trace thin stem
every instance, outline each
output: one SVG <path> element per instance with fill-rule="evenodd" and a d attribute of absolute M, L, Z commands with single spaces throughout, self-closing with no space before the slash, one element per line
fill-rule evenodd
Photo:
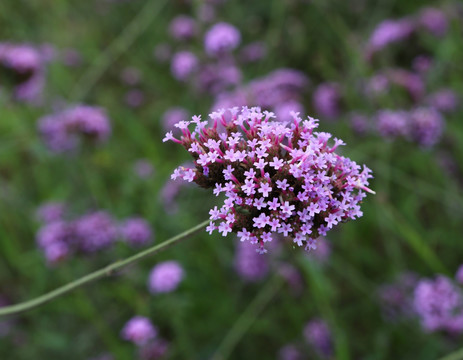
<path fill-rule="evenodd" d="M 276 294 L 281 287 L 283 283 L 282 277 L 277 274 L 272 278 L 268 282 L 243 312 L 234 324 L 220 344 L 214 354 L 212 355 L 211 360 L 224 360 L 228 358 L 237 344 L 254 322 L 256 318 L 264 308 Z"/>
<path fill-rule="evenodd" d="M 148 256 L 164 250 L 169 246 L 182 240 L 198 232 L 207 226 L 210 220 L 207 220 L 192 228 L 180 234 L 169 239 L 162 243 L 142 251 L 126 259 L 115 262 L 101 269 L 82 277 L 54 290 L 50 292 L 30 300 L 10 306 L 0 308 L 0 317 L 7 315 L 15 314 L 26 311 L 50 301 L 70 291 L 101 278 L 106 276 L 110 276 L 116 271 L 140 260 Z"/>

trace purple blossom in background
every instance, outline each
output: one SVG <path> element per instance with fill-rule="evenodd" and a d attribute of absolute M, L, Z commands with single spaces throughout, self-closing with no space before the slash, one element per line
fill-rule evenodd
<path fill-rule="evenodd" d="M 408 38 L 415 30 L 415 23 L 410 19 L 405 18 L 396 20 L 391 19 L 385 20 L 379 24 L 377 26 L 373 31 L 367 43 L 366 55 L 368 59 L 375 53 L 394 43 L 400 42 Z"/>
<path fill-rule="evenodd" d="M 133 168 L 136 175 L 141 179 L 146 179 L 150 178 L 153 174 L 154 172 L 154 168 L 150 161 L 146 159 L 139 159 L 134 163 L 134 167 Z"/>
<path fill-rule="evenodd" d="M 373 96 L 377 96 L 385 94 L 389 89 L 390 85 L 390 83 L 388 77 L 384 74 L 380 73 L 373 76 L 368 79 L 365 85 L 365 95 L 369 97 Z"/>
<path fill-rule="evenodd" d="M 101 143 L 107 140 L 111 132 L 111 126 L 105 111 L 101 108 L 97 107 L 81 105 L 77 105 L 57 113 L 40 118 L 38 122 L 38 129 L 48 148 L 54 152 L 63 152 L 71 150 L 75 148 L 79 142 L 79 138 L 85 138 L 95 143 Z"/>
<path fill-rule="evenodd" d="M 291 122 L 293 118 L 292 117 L 291 112 L 303 113 L 304 109 L 303 105 L 298 102 L 294 100 L 289 100 L 288 102 L 282 103 L 275 106 L 273 110 L 276 116 L 280 121 L 287 122 Z"/>
<path fill-rule="evenodd" d="M 214 64 L 206 64 L 200 68 L 198 79 L 198 85 L 200 90 L 206 92 L 213 94 L 220 93 L 227 89 L 240 83 L 242 76 L 241 70 L 234 65 L 224 62 L 219 62 Z"/>
<path fill-rule="evenodd" d="M 0 73 L 2 77 L 2 87 L 6 79 L 13 87 L 13 96 L 18 100 L 36 104 L 41 101 L 41 97 L 45 82 L 45 66 L 46 58 L 39 48 L 25 44 L 0 43 Z"/>
<path fill-rule="evenodd" d="M 436 109 L 445 113 L 449 113 L 453 112 L 457 109 L 458 105 L 458 98 L 456 94 L 453 90 L 444 88 L 437 91 L 431 94 L 427 98 L 427 103 Z"/>
<path fill-rule="evenodd" d="M 139 107 L 144 103 L 145 97 L 144 93 L 142 90 L 138 89 L 131 89 L 126 93 L 125 98 L 125 103 L 129 106 L 133 108 L 135 108 Z"/>
<path fill-rule="evenodd" d="M 417 143 L 424 147 L 430 147 L 437 143 L 442 134 L 444 126 L 444 120 L 439 112 L 432 108 L 421 107 L 413 110 L 410 113 L 410 127 L 409 136 Z"/>
<path fill-rule="evenodd" d="M 238 242 L 236 248 L 234 260 L 234 266 L 235 270 L 240 277 L 244 280 L 250 282 L 256 282 L 261 280 L 265 278 L 269 271 L 269 259 L 266 257 L 260 255 L 256 250 L 255 246 L 254 246 L 248 242 Z"/>
<path fill-rule="evenodd" d="M 156 265 L 151 271 L 149 277 L 148 284 L 148 288 L 150 292 L 154 294 L 161 293 L 166 293 L 174 291 L 178 287 L 184 276 L 184 272 L 182 267 L 175 261 L 165 261 Z"/>
<path fill-rule="evenodd" d="M 461 333 L 463 330 L 463 298 L 461 290 L 449 279 L 444 276 L 440 275 L 432 279 L 426 279 L 420 280 L 414 291 L 414 308 L 420 319 L 423 329 L 430 332 L 441 330 L 447 331 L 451 333 Z"/>
<path fill-rule="evenodd" d="M 377 293 L 383 314 L 386 319 L 390 321 L 396 321 L 416 315 L 413 308 L 413 293 L 419 278 L 415 273 L 406 272 L 401 274 L 395 282 L 381 285 L 378 289 Z"/>
<path fill-rule="evenodd" d="M 169 342 L 163 339 L 157 338 L 155 340 L 151 341 L 146 344 L 139 347 L 138 356 L 139 360 L 157 360 L 163 358 L 167 353 L 169 349 Z"/>
<path fill-rule="evenodd" d="M 147 343 L 156 337 L 158 332 L 149 319 L 145 317 L 139 316 L 135 316 L 126 323 L 121 332 L 121 337 L 125 340 L 133 342 L 136 346 L 141 346 Z"/>
<path fill-rule="evenodd" d="M 192 17 L 184 15 L 178 15 L 170 22 L 169 27 L 169 34 L 174 38 L 178 40 L 188 40 L 196 36 L 197 31 L 196 27 L 196 21 Z"/>
<path fill-rule="evenodd" d="M 225 193 L 226 199 L 223 205 L 210 210 L 210 224 L 206 230 L 211 233 L 217 230 L 224 236 L 234 231 L 241 240 L 255 244 L 260 252 L 266 252 L 264 245 L 280 234 L 291 237 L 296 244 L 308 250 L 316 248 L 316 238 L 324 234 L 339 223 L 362 216 L 360 205 L 367 192 L 373 192 L 368 187 L 368 179 L 372 177 L 371 170 L 335 153 L 336 148 L 345 143 L 335 137 L 333 146 L 328 144 L 332 134 L 314 131 L 318 126 L 318 120 L 308 117 L 305 121 L 294 112 L 292 124 L 271 120 L 275 114 L 256 108 L 236 108 L 210 113 L 211 124 L 208 128 L 208 121 L 202 121 L 200 116 L 194 116 L 191 121 L 181 121 L 176 126 L 182 133 L 180 140 L 175 138 L 172 131 L 167 133 L 163 141 L 173 141 L 185 147 L 194 159 L 195 168 L 178 167 L 171 176 L 173 180 L 180 178 L 188 182 L 194 182 L 204 188 L 212 188 L 215 196 Z M 188 130 L 191 124 L 195 125 L 193 131 Z"/>
<path fill-rule="evenodd" d="M 152 232 L 151 227 L 147 221 L 142 218 L 131 218 L 124 221 L 120 228 L 120 232 L 123 240 L 129 244 L 133 246 L 140 246 L 145 245 L 153 240 L 153 236 Z"/>
<path fill-rule="evenodd" d="M 66 211 L 66 208 L 64 204 L 60 202 L 47 202 L 42 205 L 38 208 L 36 212 L 36 216 L 39 221 L 43 223 L 49 223 L 57 221 L 62 219 Z"/>
<path fill-rule="evenodd" d="M 331 357 L 333 353 L 333 349 L 331 332 L 326 322 L 320 319 L 313 319 L 305 326 L 304 331 L 304 336 L 307 342 L 315 351 L 319 356 L 323 358 L 327 358 Z"/>
<path fill-rule="evenodd" d="M 331 244 L 327 239 L 322 236 L 317 239 L 316 246 L 316 251 L 311 252 L 306 255 L 312 260 L 322 265 L 326 263 L 329 259 L 332 253 Z"/>
<path fill-rule="evenodd" d="M 335 83 L 323 83 L 318 86 L 315 90 L 313 94 L 313 100 L 312 98 L 313 105 L 317 114 L 329 119 L 336 118 L 339 114 L 340 111 L 339 106 L 340 98 L 339 85 Z"/>
<path fill-rule="evenodd" d="M 413 59 L 412 67 L 414 71 L 418 73 L 423 74 L 429 71 L 431 68 L 433 64 L 433 60 L 431 57 L 424 55 L 419 55 Z"/>
<path fill-rule="evenodd" d="M 240 60 L 244 63 L 249 63 L 256 62 L 264 58 L 267 54 L 267 49 L 264 43 L 258 41 L 248 44 L 241 49 L 239 56 Z"/>
<path fill-rule="evenodd" d="M 112 217 L 106 211 L 98 211 L 83 216 L 75 221 L 75 228 L 79 249 L 85 252 L 94 252 L 108 247 L 113 244 L 117 236 L 117 227 Z"/>
<path fill-rule="evenodd" d="M 463 285 L 463 265 L 460 265 L 460 266 L 457 271 L 455 275 L 455 278 L 457 282 L 461 285 Z"/>
<path fill-rule="evenodd" d="M 171 62 L 171 73 L 176 79 L 180 81 L 184 81 L 188 79 L 192 73 L 196 71 L 198 67 L 198 60 L 196 56 L 192 52 L 186 51 L 181 51 L 173 55 Z"/>
<path fill-rule="evenodd" d="M 134 67 L 128 67 L 124 68 L 120 75 L 120 78 L 123 83 L 130 86 L 134 86 L 139 84 L 141 80 L 141 74 L 140 70 Z"/>
<path fill-rule="evenodd" d="M 371 129 L 371 123 L 370 119 L 366 115 L 358 113 L 351 113 L 349 117 L 350 126 L 355 133 L 359 135 L 364 135 L 368 133 Z"/>
<path fill-rule="evenodd" d="M 162 119 L 161 119 L 163 127 L 165 131 L 169 131 L 174 129 L 174 125 L 179 122 L 188 119 L 190 115 L 189 114 L 187 110 L 181 107 L 174 107 L 167 109 L 162 116 Z"/>
<path fill-rule="evenodd" d="M 437 37 L 441 37 L 445 35 L 448 29 L 448 22 L 445 14 L 441 10 L 434 8 L 427 7 L 421 10 L 418 20 L 421 26 L 422 26 L 432 34 Z"/>
<path fill-rule="evenodd" d="M 296 345 L 292 344 L 287 344 L 279 350 L 277 358 L 279 360 L 302 360 L 304 359 L 304 355 L 302 352 Z"/>
<path fill-rule="evenodd" d="M 417 101 L 422 98 L 425 92 L 425 87 L 424 83 L 422 79 L 419 75 L 409 71 L 401 69 L 392 69 L 388 71 L 387 75 L 390 82 L 403 88 L 408 92 L 411 98 L 415 101 Z"/>
<path fill-rule="evenodd" d="M 36 241 L 43 253 L 48 264 L 54 265 L 68 257 L 70 253 L 70 245 L 74 243 L 75 239 L 74 232 L 74 228 L 72 224 L 64 221 L 59 220 L 53 222 L 47 223 L 40 228 L 36 236 Z"/>
<path fill-rule="evenodd" d="M 220 22 L 212 26 L 208 31 L 205 36 L 204 40 L 204 44 L 205 50 L 208 55 L 215 56 L 221 55 L 230 52 L 236 48 L 240 44 L 241 40 L 241 35 L 238 29 L 232 25 L 224 22 Z"/>
<path fill-rule="evenodd" d="M 399 110 L 398 111 L 390 110 L 380 110 L 376 115 L 377 128 L 381 136 L 388 138 L 393 138 L 407 135 L 408 131 L 408 119 L 409 115 L 407 112 Z"/>

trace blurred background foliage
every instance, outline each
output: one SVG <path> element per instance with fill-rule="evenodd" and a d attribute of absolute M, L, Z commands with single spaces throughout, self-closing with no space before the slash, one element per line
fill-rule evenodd
<path fill-rule="evenodd" d="M 39 106 L 13 100 L 0 77 L 0 294 L 12 303 L 31 298 L 136 251 L 122 242 L 104 251 L 76 256 L 50 266 L 34 240 L 40 225 L 34 214 L 39 206 L 50 201 L 64 202 L 74 216 L 101 208 L 119 220 L 136 215 L 148 219 L 158 243 L 206 219 L 217 199 L 205 190 L 193 187 L 182 188 L 176 198 L 178 209 L 162 200 L 161 192 L 175 167 L 190 159 L 182 148 L 162 141 L 165 131 L 161 118 L 167 109 L 179 105 L 192 114 L 208 115 L 217 95 L 197 90 L 192 82 L 175 81 L 168 63 L 155 58 L 155 47 L 165 43 L 173 49 L 187 48 L 204 59 L 202 36 L 186 44 L 176 42 L 168 35 L 169 22 L 180 13 L 199 19 L 206 5 L 214 8 L 213 21 L 198 22 L 202 33 L 217 21 L 225 21 L 240 29 L 243 44 L 259 41 L 265 45 L 266 55 L 252 63 L 240 65 L 243 84 L 279 68 L 294 68 L 310 78 L 309 91 L 300 98 L 306 114 L 321 117 L 320 129 L 346 140 L 344 155 L 373 169 L 375 196 L 368 196 L 362 207 L 365 216 L 329 233 L 331 254 L 324 264 L 298 249 L 280 249 L 277 255 L 269 255 L 270 271 L 261 281 L 245 282 L 234 269 L 237 242 L 233 236 L 201 234 L 121 272 L 115 276 L 86 287 L 35 310 L 9 320 L 9 328 L 0 339 L 0 359 L 95 359 L 107 353 L 115 359 L 136 359 L 135 346 L 119 338 L 122 327 L 135 314 L 149 317 L 169 344 L 168 359 L 210 359 L 218 349 L 234 359 L 275 359 L 285 344 L 298 344 L 304 359 L 324 357 L 303 341 L 303 328 L 310 319 L 323 318 L 332 330 L 333 352 L 328 358 L 345 359 L 435 359 L 461 347 L 461 335 L 424 331 L 415 317 L 391 321 L 383 312 L 377 290 L 408 270 L 427 278 L 439 273 L 451 277 L 463 261 L 461 237 L 463 230 L 463 141 L 462 108 L 445 115 L 445 131 L 437 144 L 429 149 L 404 139 L 386 140 L 376 133 L 360 134 L 349 124 L 353 110 L 371 115 L 382 108 L 402 108 L 415 106 L 403 89 L 394 89 L 377 100 L 365 96 L 361 81 L 384 69 L 396 67 L 410 68 L 411 57 L 425 53 L 433 58 L 433 66 L 426 77 L 426 91 L 450 87 L 460 98 L 463 94 L 463 28 L 461 3 L 450 1 L 367 1 L 277 0 L 254 2 L 228 0 L 222 2 L 146 0 L 95 0 L 82 2 L 59 0 L 5 0 L 0 2 L 0 41 L 40 46 L 48 43 L 58 53 L 74 50 L 77 61 L 71 66 L 56 58 L 46 65 L 46 80 Z M 54 154 L 47 149 L 37 129 L 37 119 L 76 102 L 105 108 L 113 128 L 107 142 L 97 146 L 82 146 L 72 154 Z M 411 16 L 427 5 L 440 8 L 449 14 L 449 29 L 443 38 L 418 33 L 416 42 L 389 48 L 372 61 L 366 61 L 363 50 L 373 30 L 383 19 Z M 176 291 L 168 294 L 151 295 L 146 286 L 149 271 L 157 262 L 170 259 L 178 261 L 185 270 L 185 278 Z M 342 109 L 333 121 L 325 121 L 314 107 L 310 93 L 322 82 L 337 82 L 342 88 Z M 143 95 L 142 103 L 134 107 L 125 102 L 130 86 L 119 79 L 127 67 L 136 68 L 141 75 L 136 87 Z M 282 262 L 293 265 L 301 275 L 301 290 L 295 293 L 280 275 Z M 133 166 L 140 158 L 150 163 L 155 171 L 147 178 L 137 177 Z"/>

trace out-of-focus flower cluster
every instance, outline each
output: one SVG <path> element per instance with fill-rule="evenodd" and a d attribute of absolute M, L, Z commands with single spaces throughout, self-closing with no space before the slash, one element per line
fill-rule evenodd
<path fill-rule="evenodd" d="M 148 222 L 142 218 L 136 217 L 129 218 L 119 223 L 108 213 L 102 210 L 89 213 L 77 218 L 70 220 L 67 215 L 66 209 L 64 205 L 60 203 L 47 203 L 38 209 L 37 214 L 37 218 L 43 223 L 36 236 L 37 244 L 42 251 L 48 263 L 52 265 L 61 261 L 76 253 L 93 253 L 107 248 L 114 244 L 117 239 L 120 239 L 134 247 L 146 245 L 153 240 L 153 234 L 150 226 Z"/>
<path fill-rule="evenodd" d="M 81 105 L 77 105 L 54 114 L 45 116 L 39 119 L 38 125 L 39 131 L 46 145 L 51 151 L 59 153 L 69 151 L 75 149 L 81 140 L 87 140 L 93 143 L 101 143 L 107 140 L 111 132 L 111 127 L 109 119 L 105 111 L 101 108 L 92 106 Z"/>
<path fill-rule="evenodd" d="M 242 107 L 210 113 L 211 127 L 198 116 L 194 116 L 192 121 L 182 121 L 175 125 L 183 132 L 180 140 L 174 137 L 172 131 L 167 133 L 164 141 L 171 140 L 184 146 L 194 158 L 196 169 L 180 167 L 175 170 L 172 177 L 195 183 L 205 188 L 214 188 L 215 196 L 225 193 L 226 199 L 221 208 L 215 207 L 210 212 L 211 223 L 206 230 L 210 233 L 217 230 L 224 236 L 231 232 L 236 232 L 241 241 L 248 241 L 257 246 L 260 252 L 265 252 L 264 245 L 277 234 L 292 237 L 297 246 L 304 246 L 308 250 L 316 248 L 316 239 L 338 224 L 361 216 L 360 204 L 366 192 L 372 192 L 368 187 L 368 179 L 372 177 L 371 172 L 366 166 L 362 168 L 349 159 L 335 153 L 339 145 L 344 145 L 343 141 L 335 138 L 333 146 L 328 144 L 332 134 L 314 131 L 318 126 L 317 120 L 309 117 L 305 121 L 296 113 L 291 113 L 292 122 L 273 121 L 275 114 L 261 109 Z M 195 129 L 191 132 L 188 127 L 194 123 Z"/>

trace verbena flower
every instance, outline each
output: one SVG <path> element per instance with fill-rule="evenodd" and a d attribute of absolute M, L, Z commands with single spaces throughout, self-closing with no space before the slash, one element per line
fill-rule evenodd
<path fill-rule="evenodd" d="M 154 171 L 154 168 L 151 162 L 147 159 L 139 159 L 133 164 L 133 169 L 136 175 L 141 179 L 145 179 L 149 178 L 153 175 Z"/>
<path fill-rule="evenodd" d="M 321 83 L 315 90 L 313 96 L 313 104 L 317 113 L 322 116 L 331 119 L 336 118 L 339 114 L 340 110 L 339 108 L 340 96 L 339 85 L 335 83 Z"/>
<path fill-rule="evenodd" d="M 458 106 L 458 96 L 454 91 L 450 89 L 445 88 L 437 91 L 431 94 L 427 98 L 427 103 L 436 109 L 445 113 L 450 113 L 456 110 Z"/>
<path fill-rule="evenodd" d="M 243 280 L 250 282 L 256 282 L 261 280 L 266 277 L 269 271 L 269 259 L 265 257 L 261 256 L 255 251 L 255 247 L 248 242 L 239 242 L 237 245 L 234 262 L 234 266 L 237 273 Z"/>
<path fill-rule="evenodd" d="M 95 143 L 100 143 L 106 141 L 111 132 L 111 125 L 105 111 L 101 108 L 97 107 L 81 105 L 77 105 L 54 114 L 45 116 L 39 119 L 38 124 L 39 131 L 49 149 L 55 152 L 64 152 L 74 149 L 78 144 L 80 138 L 84 138 Z"/>
<path fill-rule="evenodd" d="M 75 222 L 75 231 L 80 250 L 87 252 L 94 252 L 108 247 L 113 244 L 117 236 L 117 225 L 111 215 L 104 211 L 97 211 L 83 216 L 76 221 Z"/>
<path fill-rule="evenodd" d="M 166 261 L 156 265 L 151 271 L 149 277 L 148 283 L 148 287 L 151 293 L 165 293 L 174 291 L 178 286 L 183 278 L 184 274 L 183 268 L 175 261 Z"/>
<path fill-rule="evenodd" d="M 169 349 L 169 342 L 161 338 L 157 338 L 151 341 L 146 344 L 139 347 L 138 352 L 138 359 L 143 360 L 157 360 L 163 358 L 167 353 Z"/>
<path fill-rule="evenodd" d="M 373 192 L 368 187 L 368 179 L 372 177 L 371 172 L 365 165 L 363 169 L 353 161 L 335 153 L 336 149 L 345 143 L 335 137 L 332 144 L 328 144 L 332 134 L 314 131 L 318 126 L 318 120 L 308 117 L 305 121 L 296 113 L 292 113 L 293 119 L 292 123 L 273 121 L 274 114 L 256 107 L 252 108 L 243 107 L 217 111 L 210 114 L 211 126 L 199 116 L 194 116 L 191 121 L 181 121 L 176 126 L 182 133 L 180 139 L 174 137 L 173 132 L 168 132 L 163 141 L 172 141 L 182 145 L 193 156 L 195 168 L 178 167 L 172 175 L 172 179 L 180 178 L 188 182 L 194 182 L 204 188 L 213 188 L 214 195 L 225 194 L 224 205 L 210 209 L 210 225 L 206 228 L 210 234 L 217 230 L 224 236 L 234 231 L 241 240 L 255 244 L 261 252 L 265 252 L 264 245 L 278 234 L 291 237 L 296 245 L 303 246 L 308 250 L 316 248 L 316 239 L 340 223 L 362 216 L 360 205 L 367 192 Z M 194 130 L 190 131 L 189 126 L 194 124 Z"/>
<path fill-rule="evenodd" d="M 444 276 L 440 275 L 432 279 L 424 279 L 419 282 L 414 291 L 414 308 L 420 319 L 423 328 L 428 331 L 432 331 L 445 330 L 452 333 L 461 333 L 463 330 L 463 292 L 451 280 Z"/>
<path fill-rule="evenodd" d="M 277 358 L 279 360 L 302 360 L 304 359 L 304 355 L 302 351 L 295 344 L 289 343 L 284 346 L 279 350 Z"/>
<path fill-rule="evenodd" d="M 430 147 L 437 143 L 442 134 L 444 126 L 444 119 L 438 111 L 432 108 L 422 107 L 410 111 L 410 129 L 409 133 L 412 139 L 413 140 L 422 146 L 426 147 Z"/>
<path fill-rule="evenodd" d="M 421 10 L 418 20 L 421 26 L 422 26 L 432 34 L 438 37 L 441 37 L 445 35 L 448 29 L 448 21 L 445 13 L 440 10 L 435 8 L 428 7 Z"/>
<path fill-rule="evenodd" d="M 171 72 L 174 77 L 178 80 L 183 81 L 187 80 L 193 72 L 197 70 L 199 62 L 195 54 L 189 51 L 181 51 L 173 55 L 171 62 Z"/>
<path fill-rule="evenodd" d="M 141 346 L 147 343 L 151 340 L 156 337 L 158 332 L 149 319 L 145 317 L 139 316 L 135 316 L 127 322 L 121 332 L 121 337 L 126 340 L 130 341 L 139 346 Z"/>
<path fill-rule="evenodd" d="M 210 55 L 215 56 L 227 53 L 233 50 L 240 44 L 241 40 L 241 36 L 240 32 L 237 28 L 230 24 L 224 22 L 220 22 L 212 26 L 205 35 L 204 41 L 204 45 L 206 53 Z"/>
<path fill-rule="evenodd" d="M 333 350 L 331 332 L 328 326 L 324 320 L 320 319 L 313 319 L 305 326 L 304 331 L 304 336 L 308 344 L 310 344 L 319 356 L 323 358 L 328 358 L 332 356 Z"/>
<path fill-rule="evenodd" d="M 197 31 L 197 27 L 196 22 L 192 17 L 185 15 L 178 15 L 170 22 L 169 27 L 169 32 L 172 37 L 178 40 L 188 40 L 196 36 Z"/>
<path fill-rule="evenodd" d="M 133 246 L 139 246 L 144 245 L 152 241 L 152 236 L 153 236 L 151 228 L 148 222 L 142 218 L 133 217 L 135 218 L 126 219 L 120 227 L 120 232 L 123 240 L 129 244 Z"/>
<path fill-rule="evenodd" d="M 63 203 L 57 202 L 47 202 L 42 205 L 38 208 L 36 212 L 36 216 L 39 221 L 43 223 L 49 223 L 57 221 L 62 219 L 66 211 L 66 207 Z"/>

